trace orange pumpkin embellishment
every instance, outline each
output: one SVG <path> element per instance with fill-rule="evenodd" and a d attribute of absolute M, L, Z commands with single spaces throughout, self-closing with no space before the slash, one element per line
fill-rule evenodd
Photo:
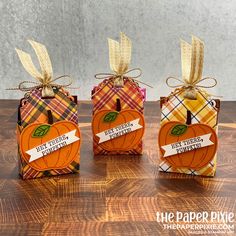
<path fill-rule="evenodd" d="M 176 121 L 172 121 L 164 124 L 161 128 L 159 132 L 158 141 L 159 144 L 161 157 L 166 159 L 173 167 L 178 168 L 189 168 L 194 170 L 198 170 L 202 168 L 208 164 L 214 157 L 216 152 L 218 143 L 218 139 L 216 133 L 213 128 L 207 125 L 203 124 L 188 124 L 189 122 L 186 124 Z M 166 144 L 171 146 L 168 147 L 176 149 L 176 154 L 172 155 L 169 155 L 165 152 L 168 152 Z M 201 136 L 202 137 L 207 136 L 209 140 L 205 139 L 205 142 L 208 142 L 207 146 L 199 146 L 202 141 L 203 144 L 203 139 L 196 139 Z M 171 151 L 168 153 L 171 154 Z"/>
<path fill-rule="evenodd" d="M 39 171 L 43 171 L 53 169 L 62 169 L 67 167 L 79 156 L 80 144 L 80 131 L 78 127 L 75 123 L 68 121 L 60 121 L 53 124 L 39 123 L 33 123 L 27 126 L 22 132 L 20 136 L 20 149 L 22 156 L 29 166 Z M 54 151 L 47 149 L 47 153 L 45 149 L 45 155 L 31 162 L 31 156 L 27 152 L 32 149 L 38 147 L 42 144 L 45 144 L 46 142 L 54 140 L 60 136 L 68 133 L 72 131 L 75 132 L 76 139 L 78 140 L 68 145 L 63 146 L 63 143 L 58 141 L 58 145 L 56 150 Z M 55 143 L 52 144 L 55 145 Z"/>
<path fill-rule="evenodd" d="M 110 110 L 102 110 L 98 112 L 93 116 L 92 125 L 92 130 L 95 141 L 105 150 L 110 151 L 128 151 L 134 149 L 139 142 L 142 138 L 144 133 L 145 125 L 144 116 L 140 112 L 131 109 L 127 109 L 121 110 L 120 99 L 117 99 L 117 109 L 112 111 Z M 108 134 L 106 135 L 111 135 L 108 141 L 101 142 L 101 138 L 97 135 L 103 132 Z M 138 128 L 131 131 L 130 126 L 135 126 L 134 123 L 135 119 L 137 122 L 136 124 Z M 119 136 L 119 131 L 121 132 Z"/>

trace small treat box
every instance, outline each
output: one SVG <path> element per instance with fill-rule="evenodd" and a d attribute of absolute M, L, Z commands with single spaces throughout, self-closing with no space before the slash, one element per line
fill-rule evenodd
<path fill-rule="evenodd" d="M 214 87 L 217 83 L 216 79 L 208 77 L 202 78 L 203 61 L 204 53 L 204 43 L 199 39 L 193 36 L 191 45 L 184 41 L 181 41 L 182 75 L 182 80 L 172 77 L 167 78 L 166 82 L 169 87 L 176 88 L 168 97 L 163 97 L 160 99 L 161 111 L 161 127 L 159 131 L 158 140 L 160 151 L 160 159 L 159 170 L 165 172 L 172 172 L 183 173 L 192 175 L 213 176 L 215 175 L 217 159 L 217 153 L 218 139 L 217 135 L 218 123 L 218 115 L 220 107 L 220 99 L 211 99 L 211 95 L 203 88 L 209 88 Z"/>
<path fill-rule="evenodd" d="M 19 171 L 22 178 L 26 179 L 57 175 L 78 172 L 80 164 L 80 131 L 78 125 L 78 112 L 77 97 L 69 94 L 64 88 L 69 86 L 72 82 L 70 77 L 64 76 L 53 78 L 51 62 L 45 46 L 29 39 L 29 42 L 33 48 L 37 56 L 41 69 L 41 73 L 37 70 L 32 61 L 30 55 L 21 50 L 16 49 L 21 62 L 24 67 L 29 74 L 37 80 L 35 81 L 25 81 L 20 83 L 17 89 L 26 92 L 24 96 L 21 100 L 18 109 L 17 136 L 19 164 Z M 58 84 L 60 79 L 64 81 L 67 79 L 71 80 L 65 85 Z"/>
<path fill-rule="evenodd" d="M 110 67 L 113 73 L 104 73 L 96 74 L 95 78 L 103 80 L 92 90 L 93 116 L 92 121 L 93 143 L 93 147 L 94 155 L 127 154 L 142 154 L 142 139 L 145 128 L 145 123 L 143 114 L 144 110 L 144 103 L 147 91 L 139 86 L 140 81 L 135 79 L 141 76 L 141 70 L 138 68 L 129 70 L 129 66 L 131 58 L 131 48 L 132 44 L 130 39 L 125 34 L 121 33 L 120 36 L 120 43 L 108 38 Z M 131 76 L 134 72 L 137 75 Z"/>

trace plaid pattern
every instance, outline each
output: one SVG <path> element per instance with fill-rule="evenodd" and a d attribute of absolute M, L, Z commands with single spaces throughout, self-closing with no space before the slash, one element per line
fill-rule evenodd
<path fill-rule="evenodd" d="M 21 175 L 23 179 L 30 179 L 34 178 L 47 177 L 64 174 L 74 173 L 78 173 L 80 167 L 79 160 L 77 161 L 72 162 L 67 168 L 59 169 L 55 169 L 43 171 L 39 171 L 35 170 L 28 165 L 23 159 L 24 158 L 20 158 L 20 175 Z"/>
<path fill-rule="evenodd" d="M 219 107 L 217 107 L 216 101 L 211 99 L 209 100 L 199 91 L 197 95 L 197 100 L 192 100 L 184 99 L 183 92 L 181 94 L 175 95 L 168 100 L 161 104 L 161 125 L 162 125 L 169 121 L 177 121 L 185 123 L 186 121 L 186 111 L 190 110 L 192 114 L 192 124 L 197 123 L 203 123 L 209 125 L 217 131 L 218 117 Z M 206 166 L 199 170 L 193 170 L 185 168 L 175 168 L 170 165 L 165 159 L 166 158 L 161 158 L 161 161 L 159 165 L 159 170 L 166 172 L 175 172 L 188 174 L 193 175 L 214 176 L 216 168 L 216 164 L 217 154 L 215 154 L 213 160 Z"/>
<path fill-rule="evenodd" d="M 28 125 L 37 121 L 43 114 L 47 115 L 47 110 L 51 110 L 55 122 L 62 120 L 68 120 L 78 124 L 78 117 L 77 104 L 73 102 L 69 99 L 67 95 L 57 89 L 54 90 L 55 94 L 55 98 L 42 99 L 40 90 L 35 89 L 31 91 L 28 95 L 26 99 L 23 99 L 24 103 L 20 108 L 20 118 L 21 118 L 18 122 L 20 126 L 18 125 L 17 129 L 18 143 L 19 141 L 19 136 L 23 129 Z M 79 155 L 76 161 L 72 162 L 67 168 L 61 169 L 53 169 L 45 171 L 37 171 L 27 164 L 21 155 L 19 147 L 19 142 L 18 145 L 19 167 L 20 173 L 23 179 L 27 179 L 64 174 L 73 173 L 79 172 Z"/>
<path fill-rule="evenodd" d="M 55 94 L 55 98 L 42 99 L 41 96 L 41 91 L 37 89 L 35 89 L 30 92 L 25 105 L 24 105 L 20 108 L 21 122 L 21 126 L 24 128 L 29 124 L 36 122 L 39 117 L 42 113 L 46 115 L 47 114 L 47 110 L 49 110 L 53 111 L 53 118 L 57 121 L 64 120 L 68 120 L 73 122 L 77 124 L 78 122 L 77 108 L 77 104 L 73 102 L 63 93 L 57 89 L 54 89 Z"/>
<path fill-rule="evenodd" d="M 141 113 L 143 113 L 144 108 L 143 104 L 145 99 L 145 89 L 141 89 L 137 84 L 126 79 L 124 79 L 124 86 L 121 88 L 114 87 L 112 81 L 106 79 L 93 89 L 92 94 L 93 110 L 93 114 L 103 109 L 116 110 L 116 99 L 119 98 L 121 102 L 121 109 L 132 109 L 136 110 Z M 139 142 L 137 146 L 133 149 L 128 151 L 120 152 L 113 152 L 107 151 L 100 147 L 100 145 L 93 138 L 93 150 L 95 155 L 128 154 L 136 154 L 134 155 L 142 154 L 142 141 Z"/>

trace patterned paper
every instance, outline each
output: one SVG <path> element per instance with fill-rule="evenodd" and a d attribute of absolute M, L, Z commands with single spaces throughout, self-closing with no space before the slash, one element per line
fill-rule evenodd
<path fill-rule="evenodd" d="M 219 104 L 219 100 L 209 100 L 200 92 L 197 93 L 197 100 L 184 99 L 184 91 L 181 94 L 175 95 L 169 99 L 162 98 L 161 107 L 161 125 L 162 125 L 169 121 L 178 121 L 184 123 L 186 122 L 186 111 L 190 109 L 192 116 L 192 124 L 198 123 L 202 123 L 211 126 L 217 133 L 218 115 L 220 106 Z M 199 170 L 194 170 L 183 168 L 175 168 L 170 165 L 165 159 L 166 158 L 162 158 L 159 166 L 159 171 L 170 172 L 175 172 L 196 175 L 214 176 L 216 168 L 216 164 L 217 154 L 216 154 L 213 159 L 208 165 L 203 168 Z"/>

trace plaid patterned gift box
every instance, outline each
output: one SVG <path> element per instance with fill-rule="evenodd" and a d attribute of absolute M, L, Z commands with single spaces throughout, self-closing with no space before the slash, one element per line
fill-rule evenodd
<path fill-rule="evenodd" d="M 34 41 L 29 41 L 35 52 L 38 58 L 41 69 L 41 73 L 37 70 L 33 63 L 30 55 L 21 50 L 16 49 L 21 62 L 28 73 L 35 78 L 39 82 L 31 81 L 22 81 L 16 89 L 26 92 L 23 99 L 21 99 L 18 109 L 17 137 L 19 164 L 19 171 L 22 178 L 27 179 L 71 173 L 75 173 L 79 171 L 80 163 L 80 131 L 78 125 L 78 112 L 77 97 L 69 94 L 64 88 L 70 85 L 71 81 L 70 76 L 61 76 L 53 79 L 51 62 L 45 46 Z M 55 82 L 66 77 L 70 80 L 67 84 L 61 85 Z"/>
<path fill-rule="evenodd" d="M 141 75 L 141 70 L 137 68 L 130 70 L 128 69 L 131 58 L 131 41 L 125 34 L 121 33 L 120 36 L 120 42 L 108 38 L 109 50 L 109 55 L 110 67 L 113 73 L 104 73 L 96 74 L 95 78 L 104 80 L 92 89 L 93 115 L 92 127 L 93 133 L 93 150 L 95 155 L 122 154 L 142 154 L 142 138 L 144 130 L 143 105 L 146 94 L 146 90 L 139 87 L 138 83 L 143 83 L 135 79 Z M 131 77 L 131 72 L 138 72 L 139 74 Z M 106 120 L 106 116 L 112 114 L 113 118 Z M 129 140 L 130 145 L 127 145 L 127 140 Z M 99 135 L 104 136 L 103 140 Z M 143 125 L 142 125 L 138 122 L 143 122 Z M 130 127 L 126 129 L 127 125 Z M 97 117 L 100 117 L 98 121 Z M 120 121 L 116 123 L 118 119 Z M 120 127 L 125 127 L 124 129 Z"/>
<path fill-rule="evenodd" d="M 93 110 L 93 114 L 94 114 L 101 110 L 106 109 L 111 110 L 115 110 L 116 106 L 116 101 L 118 97 L 121 102 L 121 109 L 133 109 L 143 114 L 144 109 L 144 105 L 146 90 L 139 87 L 137 83 L 133 82 L 129 79 L 124 79 L 124 87 L 114 87 L 113 82 L 109 80 L 105 80 L 93 89 L 92 94 Z M 95 139 L 93 139 L 93 150 L 95 155 L 121 154 L 142 154 L 142 141 L 139 142 L 137 146 L 133 149 L 128 151 L 122 152 L 120 151 L 116 152 L 112 152 L 105 150 L 99 145 Z"/>
<path fill-rule="evenodd" d="M 75 173 L 79 172 L 80 163 L 80 159 L 79 154 L 76 158 L 68 167 L 60 169 L 49 169 L 44 171 L 40 171 L 36 170 L 29 165 L 22 156 L 20 149 L 20 143 L 19 139 L 20 135 L 24 129 L 29 125 L 33 123 L 47 122 L 47 112 L 48 110 L 52 111 L 52 114 L 54 122 L 55 123 L 59 121 L 66 120 L 70 121 L 78 125 L 78 113 L 77 96 L 68 96 L 67 92 L 54 89 L 55 97 L 53 98 L 47 98 L 45 99 L 41 97 L 42 90 L 36 89 L 29 92 L 26 97 L 21 100 L 18 110 L 18 117 L 17 132 L 19 164 L 20 175 L 21 175 L 23 179 L 27 179 L 48 176 L 58 175 L 62 174 Z"/>
<path fill-rule="evenodd" d="M 209 88 L 214 87 L 217 83 L 216 79 L 208 77 L 202 78 L 203 63 L 204 47 L 204 43 L 193 35 L 191 45 L 184 41 L 181 41 L 182 80 L 174 77 L 167 78 L 166 82 L 168 86 L 176 89 L 167 97 L 160 98 L 161 112 L 161 127 L 159 133 L 158 139 L 160 151 L 160 157 L 159 170 L 163 172 L 173 172 L 194 175 L 211 176 L 215 175 L 217 159 L 217 145 L 218 115 L 220 108 L 220 99 L 212 99 L 210 95 L 202 88 Z M 205 86 L 204 82 L 209 82 Z M 165 133 L 163 134 L 163 129 Z"/>
<path fill-rule="evenodd" d="M 206 98 L 204 94 L 199 91 L 197 95 L 197 100 L 189 100 L 184 98 L 184 92 L 182 92 L 177 95 L 175 95 L 169 99 L 167 98 L 161 98 L 161 126 L 170 121 L 177 121 L 185 123 L 187 118 L 186 115 L 186 111 L 189 110 L 191 111 L 191 124 L 201 123 L 206 124 L 213 128 L 217 133 L 218 125 L 218 115 L 220 108 L 220 100 L 216 99 L 210 99 Z M 161 157 L 159 166 L 159 170 L 165 172 L 174 172 L 195 175 L 214 176 L 216 169 L 217 154 L 216 153 L 211 162 L 202 169 L 196 170 L 185 168 L 176 168 L 172 166 L 166 159 L 167 158 Z"/>

